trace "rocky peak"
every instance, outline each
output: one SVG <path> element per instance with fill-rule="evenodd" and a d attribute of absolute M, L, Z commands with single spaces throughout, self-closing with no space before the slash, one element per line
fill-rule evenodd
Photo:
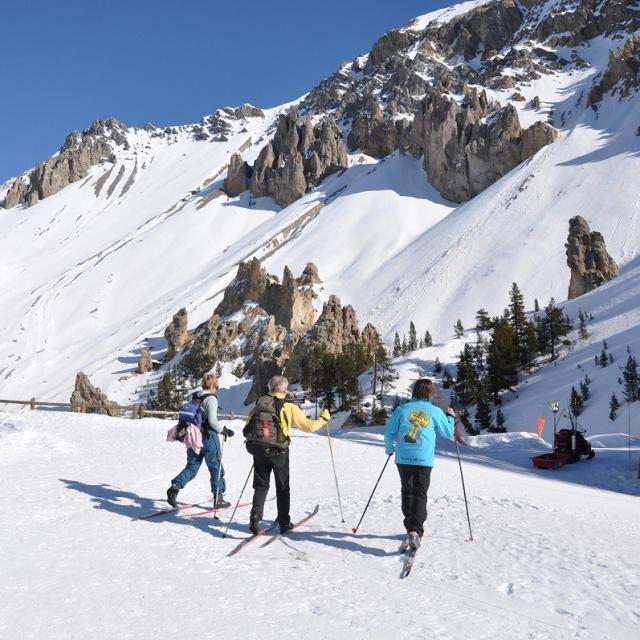
<path fill-rule="evenodd" d="M 573 299 L 599 286 L 605 282 L 617 276 L 619 272 L 618 266 L 606 250 L 605 242 L 602 234 L 596 231 L 591 231 L 585 219 L 580 216 L 575 216 L 569 220 L 569 234 L 566 246 L 567 263 L 571 271 L 568 298 Z"/>
<path fill-rule="evenodd" d="M 348 165 L 347 154 L 340 129 L 330 120 L 325 118 L 314 128 L 310 120 L 301 123 L 298 111 L 294 108 L 287 113 L 279 115 L 276 132 L 273 138 L 260 152 L 253 168 L 250 183 L 251 192 L 255 197 L 270 196 L 282 207 L 286 207 L 316 186 L 326 177 Z"/>
<path fill-rule="evenodd" d="M 301 275 L 298 279 L 298 285 L 303 286 L 317 284 L 321 282 L 317 266 L 313 262 L 309 262 L 305 267 Z"/>
<path fill-rule="evenodd" d="M 300 285 L 289 268 L 285 265 L 282 282 L 275 276 L 268 274 L 256 257 L 250 261 L 239 265 L 236 277 L 225 290 L 222 301 L 215 310 L 215 314 L 223 316 L 231 314 L 240 309 L 247 301 L 255 302 L 270 315 L 274 317 L 276 323 L 289 330 L 303 334 L 315 322 L 315 311 L 312 303 L 314 294 L 311 288 Z"/>
<path fill-rule="evenodd" d="M 58 153 L 34 168 L 25 180 L 21 178 L 16 179 L 7 193 L 3 206 L 9 208 L 21 204 L 29 207 L 41 200 L 59 191 L 70 184 L 87 176 L 91 168 L 103 162 L 115 162 L 115 157 L 112 145 L 128 147 L 126 135 L 127 129 L 123 124 L 112 118 L 108 120 L 98 120 L 92 124 L 90 128 L 82 132 L 74 131 L 68 135 Z"/>
<path fill-rule="evenodd" d="M 229 286 L 225 289 L 222 300 L 213 313 L 222 316 L 229 315 L 240 309 L 246 301 L 252 301 L 258 303 L 262 298 L 266 290 L 269 280 L 269 276 L 261 265 L 260 260 L 255 257 L 249 261 L 240 263 L 236 276 Z"/>

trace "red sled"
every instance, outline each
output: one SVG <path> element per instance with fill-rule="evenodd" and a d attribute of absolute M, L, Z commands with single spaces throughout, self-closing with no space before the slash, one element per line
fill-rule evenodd
<path fill-rule="evenodd" d="M 570 453 L 564 452 L 553 452 L 532 457 L 531 459 L 535 467 L 542 469 L 558 469 L 571 461 L 572 457 Z"/>

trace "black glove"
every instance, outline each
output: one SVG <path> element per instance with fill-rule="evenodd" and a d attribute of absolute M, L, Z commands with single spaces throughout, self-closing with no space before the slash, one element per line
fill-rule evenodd
<path fill-rule="evenodd" d="M 227 438 L 228 437 L 233 437 L 235 434 L 235 432 L 225 426 L 226 427 L 223 427 L 222 433 L 223 437 Z"/>

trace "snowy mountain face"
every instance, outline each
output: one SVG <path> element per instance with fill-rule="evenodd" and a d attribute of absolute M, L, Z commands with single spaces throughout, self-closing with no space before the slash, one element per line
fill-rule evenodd
<path fill-rule="evenodd" d="M 458 317 L 468 327 L 481 306 L 496 315 L 505 307 L 510 284 L 517 281 L 528 303 L 566 300 L 570 275 L 564 251 L 569 219 L 580 213 L 604 238 L 611 256 L 622 268 L 620 282 L 635 284 L 640 240 L 637 209 L 640 199 L 639 166 L 638 38 L 640 10 L 636 2 L 497 1 L 466 3 L 417 18 L 405 28 L 386 33 L 368 53 L 344 64 L 299 101 L 264 111 L 249 105 L 217 111 L 194 125 L 134 128 L 113 120 L 96 122 L 88 131 L 71 133 L 57 155 L 0 188 L 0 305 L 0 385 L 4 397 L 67 400 L 77 371 L 83 370 L 114 399 L 133 402 L 158 372 L 133 376 L 141 348 L 149 349 L 156 360 L 165 353 L 164 329 L 178 309 L 186 307 L 190 331 L 209 320 L 241 263 L 256 256 L 270 273 L 301 273 L 312 260 L 322 276 L 317 309 L 335 293 L 390 340 L 396 330 L 405 333 L 410 320 L 433 335 L 443 357 L 454 358 L 461 345 L 449 342 Z M 598 338 L 613 337 L 622 350 L 634 340 L 640 307 L 627 297 L 621 302 L 613 282 L 571 304 L 582 309 L 598 308 Z M 522 420 L 540 411 L 538 395 Z"/>

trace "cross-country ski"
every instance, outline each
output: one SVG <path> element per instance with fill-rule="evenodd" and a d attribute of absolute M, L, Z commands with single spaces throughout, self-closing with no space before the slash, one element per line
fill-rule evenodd
<path fill-rule="evenodd" d="M 287 535 L 301 526 L 305 524 L 319 512 L 319 505 L 316 505 L 313 511 L 306 516 L 300 520 L 294 523 L 288 528 L 284 531 L 279 531 L 275 536 L 274 534 L 271 538 L 261 545 L 261 548 L 269 545 L 278 540 L 280 540 Z"/>

